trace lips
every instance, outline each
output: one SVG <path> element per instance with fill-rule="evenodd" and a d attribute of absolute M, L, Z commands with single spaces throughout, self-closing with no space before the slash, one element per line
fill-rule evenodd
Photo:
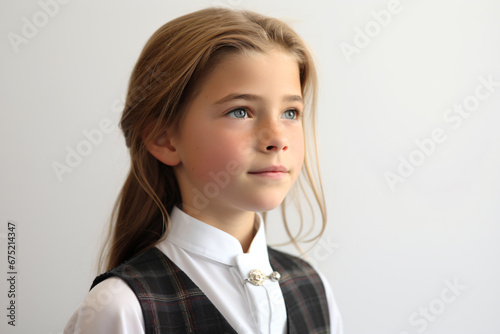
<path fill-rule="evenodd" d="M 255 171 L 249 172 L 249 174 L 263 174 L 270 173 L 268 174 L 274 173 L 278 174 L 282 173 L 286 173 L 288 172 L 286 168 L 284 166 L 278 165 L 280 166 L 271 166 L 260 169 Z"/>

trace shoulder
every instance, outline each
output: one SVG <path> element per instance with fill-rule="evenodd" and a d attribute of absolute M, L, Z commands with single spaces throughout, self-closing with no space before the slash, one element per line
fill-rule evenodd
<path fill-rule="evenodd" d="M 118 277 L 130 284 L 128 278 L 135 278 L 141 275 L 147 275 L 153 273 L 158 266 L 158 262 L 162 259 L 161 252 L 155 246 L 136 255 L 114 268 L 96 277 L 92 284 L 91 289 L 92 289 L 100 283 L 112 277 Z"/>
<path fill-rule="evenodd" d="M 115 277 L 110 277 L 97 284 L 89 292 L 83 302 L 73 314 L 65 328 L 64 334 L 77 333 L 85 334 L 86 333 L 119 333 L 123 334 L 140 333 L 144 333 L 144 321 L 140 305 L 135 294 L 125 282 L 119 278 Z"/>
<path fill-rule="evenodd" d="M 156 247 L 151 247 L 133 256 L 116 267 L 101 275 L 102 276 L 112 272 L 126 272 L 133 268 L 138 268 L 142 270 L 145 270 L 151 266 L 151 264 L 157 262 L 162 256 L 161 251 Z"/>

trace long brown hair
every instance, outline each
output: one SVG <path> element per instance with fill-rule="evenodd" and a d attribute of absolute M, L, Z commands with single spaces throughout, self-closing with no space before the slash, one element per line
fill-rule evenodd
<path fill-rule="evenodd" d="M 249 11 L 242 11 L 217 8 L 207 8 L 177 18 L 161 26 L 147 42 L 131 74 L 125 107 L 120 123 L 131 158 L 131 169 L 115 203 L 111 216 L 108 235 L 101 252 L 98 267 L 99 272 L 111 269 L 144 250 L 153 247 L 168 231 L 170 224 L 169 214 L 174 206 L 181 203 L 180 191 L 172 168 L 160 162 L 147 151 L 146 145 L 155 139 L 167 128 L 177 129 L 183 118 L 183 107 L 197 89 L 197 85 L 223 56 L 229 53 L 257 52 L 264 53 L 273 48 L 278 48 L 296 57 L 299 67 L 302 92 L 306 104 L 304 126 L 306 141 L 306 154 L 303 168 L 294 187 L 295 195 L 309 190 L 320 211 L 322 225 L 321 230 L 315 238 L 304 240 L 302 216 L 299 231 L 296 235 L 288 227 L 285 209 L 289 203 L 296 204 L 300 213 L 300 199 L 287 196 L 280 206 L 286 230 L 291 242 L 301 250 L 299 243 L 317 240 L 324 231 L 326 222 L 326 211 L 317 158 L 315 128 L 317 85 L 316 72 L 311 54 L 302 39 L 284 22 Z M 306 201 L 313 212 L 312 203 L 306 194 Z"/>

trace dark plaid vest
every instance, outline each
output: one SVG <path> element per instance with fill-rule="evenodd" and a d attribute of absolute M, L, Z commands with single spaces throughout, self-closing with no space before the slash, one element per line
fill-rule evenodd
<path fill-rule="evenodd" d="M 154 247 L 129 260 L 117 267 L 97 277 L 94 281 L 91 288 L 107 278 L 112 276 L 116 276 L 124 280 L 135 293 L 140 303 L 144 318 L 145 330 L 146 334 L 173 333 L 237 333 L 208 298 L 194 282 L 166 256 L 158 248 Z M 280 285 L 286 306 L 288 334 L 320 333 L 330 333 L 330 322 L 327 301 L 324 287 L 320 278 L 316 271 L 303 260 L 268 247 L 270 262 L 272 268 L 281 274 Z"/>

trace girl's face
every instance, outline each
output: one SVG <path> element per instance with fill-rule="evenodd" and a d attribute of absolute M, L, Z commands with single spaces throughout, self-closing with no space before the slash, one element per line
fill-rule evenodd
<path fill-rule="evenodd" d="M 267 53 L 256 53 L 248 55 L 231 55 L 223 59 L 203 81 L 198 94 L 191 100 L 179 133 L 170 140 L 180 162 L 174 166 L 185 210 L 199 216 L 209 215 L 211 211 L 217 215 L 242 211 L 267 211 L 279 206 L 298 176 L 304 160 L 304 141 L 302 123 L 303 102 L 297 61 L 290 54 L 275 50 Z"/>

